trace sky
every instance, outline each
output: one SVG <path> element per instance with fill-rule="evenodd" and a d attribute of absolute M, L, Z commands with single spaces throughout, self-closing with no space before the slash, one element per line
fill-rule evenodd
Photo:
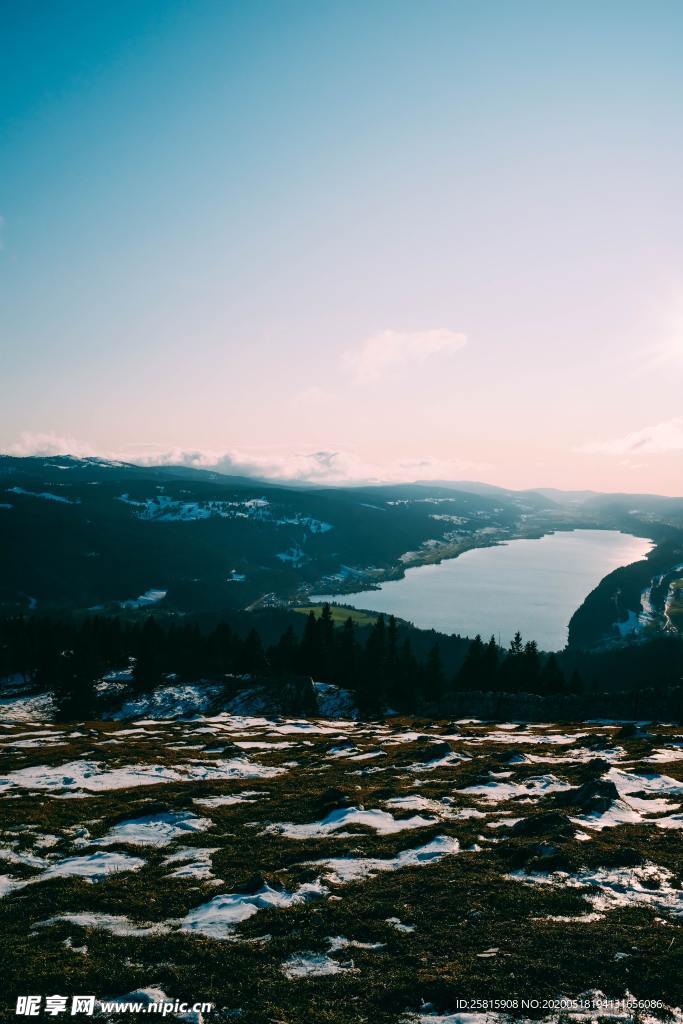
<path fill-rule="evenodd" d="M 17 454 L 97 454 L 144 462 L 179 462 L 250 474 L 332 483 L 372 480 L 475 479 L 517 488 L 540 486 L 683 494 L 683 128 L 683 4 L 665 0 L 268 0 L 2 0 L 0 7 L 0 450 Z"/>

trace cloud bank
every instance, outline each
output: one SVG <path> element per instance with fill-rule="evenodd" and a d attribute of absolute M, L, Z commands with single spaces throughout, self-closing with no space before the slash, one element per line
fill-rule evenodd
<path fill-rule="evenodd" d="M 94 456 L 96 453 L 92 445 L 72 437 L 62 435 L 52 432 L 26 432 L 21 434 L 19 441 L 7 448 L 7 454 L 21 457 L 30 456 L 43 456 L 48 457 L 70 454 L 76 457 Z"/>
<path fill-rule="evenodd" d="M 8 449 L 9 454 L 24 456 L 98 456 L 145 466 L 178 466 L 215 471 L 227 475 L 236 475 L 292 483 L 330 485 L 357 485 L 441 479 L 456 479 L 487 471 L 491 468 L 488 464 L 452 459 L 419 458 L 381 463 L 364 460 L 353 452 L 339 449 L 293 452 L 232 449 L 225 451 L 144 445 L 116 451 L 95 451 L 92 446 L 78 440 L 49 433 L 25 433 L 17 444 Z"/>
<path fill-rule="evenodd" d="M 432 458 L 412 459 L 383 463 L 367 462 L 352 452 L 343 450 L 322 450 L 298 453 L 230 451 L 226 452 L 209 452 L 202 450 L 171 449 L 129 456 L 128 460 L 144 465 L 181 465 L 199 469 L 210 469 L 228 475 L 238 475 L 287 482 L 329 485 L 354 485 L 409 482 L 422 480 L 455 479 L 474 473 L 486 472 L 491 466 L 456 459 L 442 460 Z"/>
<path fill-rule="evenodd" d="M 683 450 L 683 417 L 675 417 L 665 421 L 619 437 L 602 441 L 589 442 L 578 449 L 581 453 L 611 455 L 658 454 Z"/>
<path fill-rule="evenodd" d="M 399 366 L 413 365 L 421 365 L 435 356 L 451 355 L 460 351 L 467 343 L 467 337 L 462 333 L 440 328 L 413 332 L 390 330 L 382 331 L 367 338 L 358 349 L 345 353 L 345 361 L 352 369 L 356 383 L 362 384 L 370 383 L 381 378 L 385 372 Z"/>

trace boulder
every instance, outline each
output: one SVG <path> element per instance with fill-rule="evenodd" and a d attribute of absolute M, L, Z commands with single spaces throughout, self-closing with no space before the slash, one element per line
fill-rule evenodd
<path fill-rule="evenodd" d="M 341 789 L 334 787 L 330 787 L 321 794 L 318 803 L 323 814 L 327 814 L 332 811 L 351 806 L 353 802 L 352 797 Z"/>
<path fill-rule="evenodd" d="M 601 813 L 608 810 L 619 797 L 618 791 L 613 781 L 602 779 L 588 781 L 579 787 L 555 794 L 555 804 L 559 806 L 576 806 L 586 813 Z"/>
<path fill-rule="evenodd" d="M 515 837 L 549 835 L 573 835 L 575 828 L 565 815 L 555 812 L 548 812 L 532 815 L 522 819 L 509 827 L 508 836 Z"/>
<path fill-rule="evenodd" d="M 437 741 L 435 742 L 427 742 L 417 748 L 410 751 L 410 757 L 414 762 L 425 763 L 445 757 L 453 752 L 453 748 L 448 741 Z"/>

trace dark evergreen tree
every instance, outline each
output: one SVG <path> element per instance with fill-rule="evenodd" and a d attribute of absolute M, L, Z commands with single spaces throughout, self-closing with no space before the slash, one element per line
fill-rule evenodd
<path fill-rule="evenodd" d="M 162 629 L 153 617 L 149 617 L 144 624 L 137 645 L 133 674 L 133 678 L 137 686 L 141 689 L 151 689 L 160 684 L 164 678 L 165 666 L 165 642 L 166 638 Z"/>
<path fill-rule="evenodd" d="M 455 688 L 462 692 L 469 692 L 483 689 L 481 684 L 484 674 L 486 651 L 480 635 L 478 633 L 470 644 L 464 660 L 455 678 Z"/>
<path fill-rule="evenodd" d="M 359 657 L 359 648 L 356 639 L 354 622 L 349 615 L 341 629 L 337 645 L 337 666 L 336 681 L 345 688 L 356 689 L 358 685 Z"/>
<path fill-rule="evenodd" d="M 267 661 L 263 649 L 260 636 L 256 630 L 252 628 L 248 633 L 243 642 L 238 657 L 238 672 L 245 674 L 257 675 L 262 674 L 267 670 Z"/>
<path fill-rule="evenodd" d="M 487 644 L 484 651 L 480 690 L 484 692 L 491 692 L 498 690 L 499 656 L 499 649 L 494 636 L 492 635 Z"/>
<path fill-rule="evenodd" d="M 539 679 L 541 668 L 537 645 L 535 641 L 528 641 L 525 645 L 522 653 L 519 667 L 520 677 L 520 686 L 523 692 L 534 693 L 539 693 Z"/>
<path fill-rule="evenodd" d="M 439 647 L 436 641 L 430 649 L 427 659 L 422 671 L 422 689 L 426 699 L 431 703 L 438 703 L 444 695 L 445 679 Z"/>
<path fill-rule="evenodd" d="M 580 673 L 575 669 L 571 675 L 569 683 L 569 692 L 577 696 L 583 692 L 584 686 Z"/>
<path fill-rule="evenodd" d="M 298 647 L 296 636 L 292 627 L 290 625 L 282 634 L 277 644 L 271 648 L 268 659 L 274 673 L 281 675 L 291 674 L 297 669 Z"/>
<path fill-rule="evenodd" d="M 414 710 L 420 704 L 420 689 L 419 666 L 411 647 L 410 639 L 406 636 L 398 651 L 395 671 L 389 680 L 389 686 L 388 701 L 391 707 L 399 711 Z"/>
<path fill-rule="evenodd" d="M 521 635 L 518 630 L 514 636 L 501 666 L 499 678 L 501 691 L 509 692 L 523 692 L 523 685 L 524 645 Z"/>
<path fill-rule="evenodd" d="M 386 630 L 384 616 L 379 615 L 369 635 L 361 662 L 359 698 L 361 705 L 373 713 L 379 713 L 385 705 L 387 689 L 386 680 Z"/>
<path fill-rule="evenodd" d="M 303 634 L 299 648 L 298 668 L 301 673 L 319 677 L 321 665 L 323 660 L 320 633 L 320 623 L 313 610 L 307 616 Z"/>

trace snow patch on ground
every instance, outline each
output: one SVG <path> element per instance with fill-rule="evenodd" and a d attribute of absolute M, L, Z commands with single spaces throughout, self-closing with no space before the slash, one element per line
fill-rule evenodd
<path fill-rule="evenodd" d="M 8 697 L 0 699 L 0 717 L 4 723 L 17 723 L 22 722 L 30 723 L 50 721 L 53 717 L 56 709 L 55 703 L 51 695 L 46 694 L 31 696 Z"/>
<path fill-rule="evenodd" d="M 230 937 L 237 925 L 263 909 L 283 909 L 325 896 L 328 890 L 318 882 L 303 884 L 292 892 L 272 888 L 266 883 L 254 893 L 235 893 L 218 895 L 208 902 L 195 908 L 188 913 L 181 924 L 182 930 L 216 939 L 225 939 Z"/>
<path fill-rule="evenodd" d="M 60 923 L 68 923 L 84 928 L 90 928 L 105 931 L 120 937 L 136 937 L 165 934 L 169 933 L 172 929 L 164 923 L 134 924 L 127 916 L 92 912 L 84 912 L 80 913 L 69 913 L 56 915 L 33 925 L 33 929 L 48 927 Z"/>
<path fill-rule="evenodd" d="M 487 783 L 466 787 L 458 792 L 478 798 L 490 803 L 504 802 L 515 799 L 528 799 L 539 798 L 550 793 L 564 791 L 571 788 L 570 784 L 551 775 L 548 775 L 529 779 L 524 782 L 517 782 L 498 780 L 493 780 Z"/>
<path fill-rule="evenodd" d="M 138 870 L 144 866 L 144 860 L 115 852 L 99 852 L 93 854 L 69 858 L 53 863 L 38 875 L 28 879 L 15 879 L 10 876 L 0 876 L 0 895 L 5 895 L 10 892 L 38 883 L 64 877 L 80 877 L 89 882 L 94 883 L 113 873 Z"/>
<path fill-rule="evenodd" d="M 0 794 L 15 788 L 61 791 L 83 794 L 173 782 L 228 779 L 259 778 L 271 778 L 283 773 L 287 769 L 255 764 L 245 759 L 237 758 L 230 760 L 218 760 L 206 762 L 189 762 L 174 767 L 142 764 L 108 768 L 100 762 L 77 761 L 57 766 L 40 765 L 17 770 L 0 778 Z"/>
<path fill-rule="evenodd" d="M 417 867 L 432 863 L 459 852 L 460 846 L 457 840 L 448 836 L 438 836 L 422 847 L 403 851 L 391 858 L 350 857 L 334 858 L 309 862 L 309 866 L 320 867 L 323 871 L 323 878 L 331 883 L 341 885 L 361 881 L 383 872 L 394 871 L 409 867 Z"/>
<path fill-rule="evenodd" d="M 325 954 L 317 953 L 303 953 L 291 957 L 282 964 L 282 971 L 289 980 L 296 980 L 308 978 L 315 978 L 351 972 L 355 970 L 353 961 L 342 963 Z"/>
<path fill-rule="evenodd" d="M 212 856 L 220 848 L 208 848 L 181 847 L 162 860 L 162 866 L 169 866 L 178 865 L 165 877 L 176 879 L 188 879 L 219 882 L 213 875 L 212 866 Z"/>
<path fill-rule="evenodd" d="M 19 495 L 71 505 L 80 504 L 80 498 L 74 499 L 48 492 L 34 492 L 15 485 L 14 487 L 6 488 L 6 492 Z"/>
<path fill-rule="evenodd" d="M 586 897 L 596 911 L 602 912 L 641 904 L 668 913 L 676 917 L 683 917 L 683 890 L 673 887 L 674 876 L 668 869 L 652 864 L 629 868 L 607 868 L 585 869 L 575 874 L 559 871 L 548 874 L 528 873 L 522 870 L 512 872 L 505 877 L 529 884 L 552 885 L 573 888 L 587 887 L 591 890 Z"/>
<path fill-rule="evenodd" d="M 136 609 L 153 606 L 164 600 L 167 595 L 167 591 L 159 589 L 149 589 L 137 598 L 126 600 L 119 603 L 122 608 L 132 609 Z"/>
<path fill-rule="evenodd" d="M 139 846 L 151 845 L 160 847 L 167 845 L 180 836 L 202 831 L 213 827 L 213 822 L 207 818 L 200 818 L 187 811 L 179 812 L 161 812 L 122 822 L 116 825 L 104 836 L 96 841 L 96 845 L 106 846 L 121 843 Z"/>
<path fill-rule="evenodd" d="M 313 682 L 318 714 L 326 718 L 346 718 L 356 719 L 358 715 L 358 710 L 350 691 L 334 685 L 320 682 Z"/>
<path fill-rule="evenodd" d="M 272 824 L 265 829 L 264 833 L 280 834 L 292 839 L 302 839 L 319 838 L 331 835 L 350 825 L 361 825 L 371 828 L 379 835 L 388 835 L 411 829 L 430 826 L 437 823 L 438 819 L 416 816 L 405 819 L 397 819 L 390 813 L 375 809 L 367 810 L 355 807 L 333 810 L 322 820 L 308 824 L 296 824 L 290 823 Z"/>
<path fill-rule="evenodd" d="M 227 794 L 204 798 L 194 798 L 193 803 L 208 808 L 237 805 L 243 803 L 251 803 L 256 801 L 260 796 L 267 795 L 264 791 L 253 791 L 244 791 L 238 794 Z"/>
<path fill-rule="evenodd" d="M 143 717 L 155 720 L 170 720 L 176 718 L 198 715 L 208 710 L 223 690 L 221 684 L 188 684 L 159 687 L 153 691 L 128 700 L 116 711 L 105 715 L 104 717 L 116 720 L 138 719 Z"/>

